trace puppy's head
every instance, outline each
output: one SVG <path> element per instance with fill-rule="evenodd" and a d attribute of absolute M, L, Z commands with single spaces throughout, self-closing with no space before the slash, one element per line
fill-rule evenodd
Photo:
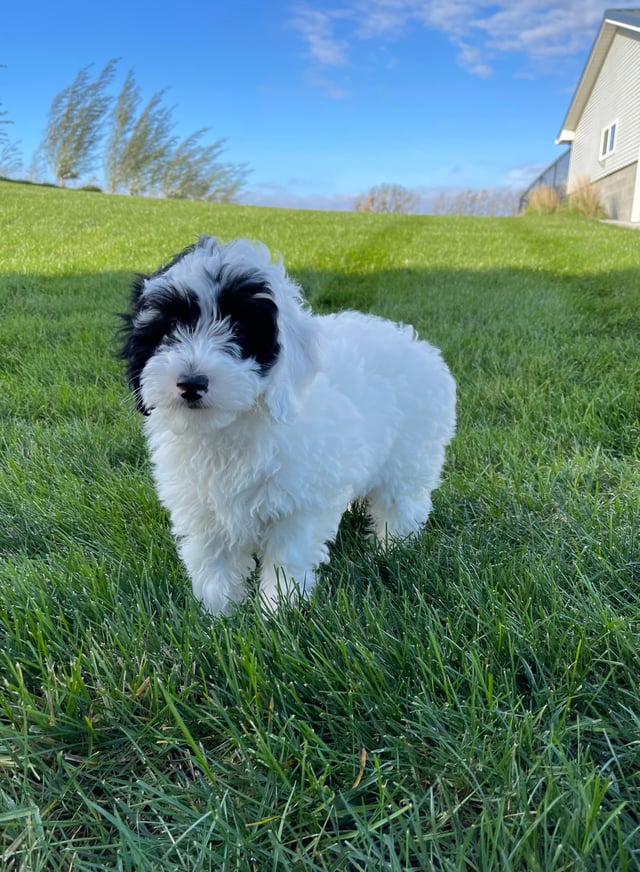
<path fill-rule="evenodd" d="M 251 409 L 261 396 L 275 420 L 286 420 L 294 411 L 297 395 L 310 376 L 314 368 L 311 317 L 302 306 L 297 286 L 288 278 L 281 263 L 272 263 L 268 249 L 241 239 L 221 246 L 214 237 L 204 236 L 153 274 L 139 276 L 133 286 L 131 312 L 125 316 L 125 341 L 121 356 L 127 360 L 127 375 L 139 409 L 146 414 L 161 408 L 181 417 L 198 415 L 213 425 L 226 426 L 240 413 Z"/>

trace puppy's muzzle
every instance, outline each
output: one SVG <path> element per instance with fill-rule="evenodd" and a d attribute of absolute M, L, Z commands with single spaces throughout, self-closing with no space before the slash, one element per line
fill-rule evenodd
<path fill-rule="evenodd" d="M 186 374 L 180 376 L 176 384 L 182 398 L 189 404 L 199 402 L 208 391 L 209 384 L 209 380 L 206 375 L 196 374 Z"/>

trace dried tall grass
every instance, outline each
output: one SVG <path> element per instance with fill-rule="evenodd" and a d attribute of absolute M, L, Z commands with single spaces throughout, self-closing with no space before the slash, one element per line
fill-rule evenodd
<path fill-rule="evenodd" d="M 586 177 L 582 177 L 577 180 L 576 185 L 567 196 L 566 211 L 575 214 L 583 215 L 594 218 L 607 218 L 609 214 L 599 198 L 596 186 Z"/>
<path fill-rule="evenodd" d="M 554 214 L 560 211 L 563 199 L 559 190 L 551 186 L 545 185 L 539 185 L 531 191 L 524 212 L 528 214 L 545 215 Z"/>
<path fill-rule="evenodd" d="M 577 180 L 572 190 L 567 194 L 561 189 L 545 185 L 541 185 L 532 190 L 524 210 L 525 214 L 546 215 L 560 213 L 579 215 L 600 219 L 608 217 L 607 211 L 599 198 L 596 185 L 590 181 L 587 176 Z"/>

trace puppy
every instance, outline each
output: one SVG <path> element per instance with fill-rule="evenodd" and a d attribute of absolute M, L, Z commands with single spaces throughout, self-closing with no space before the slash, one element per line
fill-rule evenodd
<path fill-rule="evenodd" d="M 125 317 L 124 356 L 138 408 L 144 413 L 146 434 L 159 499 L 169 511 L 174 534 L 195 595 L 211 613 L 225 613 L 245 595 L 245 583 L 259 562 L 260 594 L 266 607 L 274 608 L 280 595 L 310 594 L 318 566 L 328 560 L 328 545 L 335 537 L 342 514 L 352 501 L 364 500 L 377 537 L 404 536 L 418 530 L 430 514 L 432 490 L 439 484 L 446 448 L 455 430 L 455 383 L 438 350 L 417 338 L 412 328 L 352 311 L 323 316 L 313 315 L 300 298 L 300 289 L 264 246 L 240 239 L 225 245 L 204 235 L 157 272 L 134 281 L 131 311 Z"/>

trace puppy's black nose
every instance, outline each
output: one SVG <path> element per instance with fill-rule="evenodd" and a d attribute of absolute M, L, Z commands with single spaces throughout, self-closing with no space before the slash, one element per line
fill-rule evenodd
<path fill-rule="evenodd" d="M 188 402 L 196 402 L 202 399 L 203 395 L 207 392 L 209 384 L 208 376 L 199 374 L 186 374 L 180 376 L 176 385 L 183 399 Z"/>

